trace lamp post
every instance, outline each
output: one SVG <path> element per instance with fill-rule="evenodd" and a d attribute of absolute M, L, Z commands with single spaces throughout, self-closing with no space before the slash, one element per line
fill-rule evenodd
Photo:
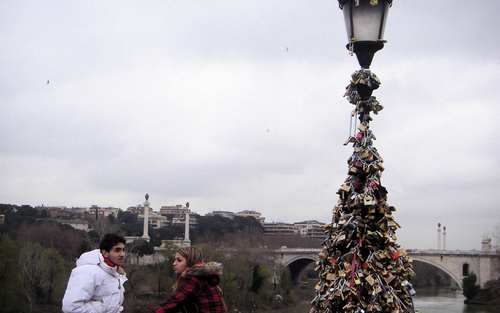
<path fill-rule="evenodd" d="M 359 63 L 361 67 L 367 69 L 370 67 L 373 57 L 376 52 L 384 47 L 385 40 L 383 38 L 387 16 L 389 9 L 392 4 L 392 0 L 339 0 L 339 7 L 343 10 L 348 39 L 347 49 L 356 54 Z"/>
<path fill-rule="evenodd" d="M 383 48 L 385 42 L 383 36 L 387 14 L 392 1 L 388 0 L 339 0 L 339 4 L 344 13 L 348 39 L 347 49 L 356 54 L 361 69 L 353 73 L 345 95 L 354 108 L 351 116 L 355 125 L 344 145 L 353 144 L 353 154 L 348 160 L 348 176 L 337 191 L 338 200 L 333 210 L 332 222 L 324 228 L 327 236 L 322 245 L 316 268 L 319 274 L 319 281 L 316 287 L 311 312 L 326 313 L 388 313 L 392 312 L 407 313 L 414 313 L 412 296 L 415 292 L 410 282 L 414 275 L 411 260 L 403 249 L 397 244 L 396 231 L 399 226 L 392 214 L 396 209 L 387 203 L 387 189 L 381 184 L 381 174 L 384 170 L 383 159 L 373 144 L 376 137 L 370 128 L 371 114 L 378 114 L 383 108 L 372 93 L 381 84 L 376 75 L 369 70 L 375 52 Z"/>

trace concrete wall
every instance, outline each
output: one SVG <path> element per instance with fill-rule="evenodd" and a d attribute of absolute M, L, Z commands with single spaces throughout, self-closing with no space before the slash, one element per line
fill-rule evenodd
<path fill-rule="evenodd" d="M 141 257 L 135 254 L 131 253 L 130 252 L 127 256 L 127 262 L 128 264 L 139 265 L 147 265 L 156 264 L 165 261 L 165 257 L 160 253 L 156 251 L 155 252 L 155 253 L 151 255 L 145 255 Z"/>

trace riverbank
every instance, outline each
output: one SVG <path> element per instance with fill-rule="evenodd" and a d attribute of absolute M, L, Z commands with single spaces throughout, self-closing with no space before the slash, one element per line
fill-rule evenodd
<path fill-rule="evenodd" d="M 464 304 L 464 297 L 461 291 L 454 291 L 447 288 L 426 288 L 424 289 L 417 289 L 417 294 L 414 299 L 415 307 L 419 312 L 426 313 L 497 313 L 499 309 L 495 306 L 487 305 L 470 305 Z"/>
<path fill-rule="evenodd" d="M 500 279 L 497 280 L 486 282 L 484 289 L 483 287 L 474 298 L 467 300 L 464 302 L 470 305 L 500 305 Z"/>

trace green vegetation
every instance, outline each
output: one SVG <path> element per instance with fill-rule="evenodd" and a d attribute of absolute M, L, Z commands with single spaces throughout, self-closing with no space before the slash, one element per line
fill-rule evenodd
<path fill-rule="evenodd" d="M 63 225 L 53 221 L 44 220 L 47 216 L 47 212 L 43 210 L 37 210 L 29 206 L 19 206 L 0 204 L 0 214 L 6 215 L 5 224 L 0 225 L 0 304 L 1 312 L 9 313 L 54 312 L 60 311 L 60 303 L 64 293 L 70 272 L 74 265 L 74 261 L 82 252 L 90 250 L 95 246 L 90 240 L 86 232 L 76 230 L 67 225 Z"/>
<path fill-rule="evenodd" d="M 28 206 L 17 206 L 0 204 L 0 214 L 6 214 L 6 223 L 0 226 L 0 311 L 7 313 L 29 313 L 33 312 L 48 313 L 60 312 L 60 305 L 74 261 L 82 253 L 96 247 L 101 235 L 107 232 L 118 232 L 124 235 L 142 235 L 142 222 L 137 220 L 137 215 L 127 212 L 119 212 L 117 218 L 101 218 L 96 221 L 94 216 L 86 216 L 93 230 L 87 233 L 48 219 L 48 212 Z M 231 311 L 248 312 L 261 312 L 272 309 L 283 309 L 298 304 L 297 290 L 293 288 L 290 272 L 283 268 L 278 268 L 266 258 L 260 247 L 264 245 L 276 246 L 279 242 L 265 242 L 262 227 L 255 219 L 248 217 L 237 217 L 230 219 L 219 216 L 199 216 L 197 226 L 191 231 L 193 243 L 202 250 L 207 260 L 221 262 L 225 268 L 221 283 L 226 301 Z M 171 266 L 176 247 L 169 246 L 162 252 L 165 260 L 152 265 L 142 266 L 128 264 L 126 268 L 128 279 L 126 290 L 125 313 L 149 313 L 171 293 L 176 278 Z M 154 253 L 153 246 L 158 246 L 162 240 L 183 237 L 184 225 L 173 225 L 162 229 L 150 229 L 151 242 L 139 240 L 127 245 L 128 251 L 133 253 L 136 258 Z M 279 275 L 272 275 L 276 271 Z"/>
<path fill-rule="evenodd" d="M 466 302 L 474 298 L 478 293 L 480 289 L 480 286 L 476 284 L 477 280 L 477 275 L 476 277 L 475 273 L 471 272 L 469 275 L 463 278 L 463 293 L 466 299 Z"/>
<path fill-rule="evenodd" d="M 497 280 L 492 280 L 485 283 L 484 288 L 479 289 L 474 295 L 473 297 L 465 299 L 467 304 L 471 304 L 490 305 L 498 307 L 500 304 L 500 279 L 495 279 Z M 477 290 L 479 286 L 476 285 Z M 464 294 L 465 292 L 465 286 L 464 288 Z"/>
<path fill-rule="evenodd" d="M 71 267 L 70 262 L 66 261 L 57 250 L 50 248 L 44 248 L 40 244 L 32 242 L 21 242 L 12 240 L 7 235 L 2 235 L 0 240 L 0 306 L 3 312 L 37 312 L 37 305 L 57 305 L 62 298 Z"/>

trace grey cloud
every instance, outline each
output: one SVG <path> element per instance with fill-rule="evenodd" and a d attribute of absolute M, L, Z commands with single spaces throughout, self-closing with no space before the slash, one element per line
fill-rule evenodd
<path fill-rule="evenodd" d="M 346 161 L 352 149 L 342 145 L 348 134 L 350 104 L 341 96 L 358 62 L 347 54 L 343 17 L 335 1 L 264 1 L 240 2 L 224 1 L 155 1 L 145 4 L 123 1 L 105 2 L 91 1 L 70 3 L 5 1 L 0 4 L 0 39 L 4 48 L 0 53 L 0 107 L 5 121 L 0 125 L 0 170 L 5 178 L 0 185 L 0 202 L 79 205 L 104 204 L 125 207 L 139 203 L 145 191 L 151 193 L 154 206 L 189 201 L 196 210 L 253 208 L 262 211 L 269 220 L 294 221 L 304 219 L 330 220 L 337 190 L 347 173 Z M 372 127 L 378 138 L 376 145 L 387 163 L 382 179 L 389 190 L 389 201 L 398 208 L 397 217 L 403 227 L 399 233 L 403 246 L 429 248 L 435 243 L 434 229 L 437 219 L 450 226 L 449 243 L 450 248 L 478 248 L 481 235 L 498 224 L 499 216 L 495 213 L 499 152 L 496 143 L 499 113 L 496 80 L 499 74 L 498 41 L 489 30 L 498 29 L 497 1 L 470 2 L 442 1 L 396 1 L 390 13 L 386 34 L 387 46 L 374 57 L 373 69 L 383 82 L 375 94 L 386 108 L 374 119 Z"/>

